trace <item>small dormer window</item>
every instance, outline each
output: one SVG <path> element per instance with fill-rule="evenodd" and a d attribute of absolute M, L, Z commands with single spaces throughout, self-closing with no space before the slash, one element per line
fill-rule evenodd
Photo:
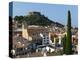
<path fill-rule="evenodd" d="M 49 37 L 46 38 L 49 39 Z"/>
<path fill-rule="evenodd" d="M 45 40 L 45 37 L 44 38 Z"/>

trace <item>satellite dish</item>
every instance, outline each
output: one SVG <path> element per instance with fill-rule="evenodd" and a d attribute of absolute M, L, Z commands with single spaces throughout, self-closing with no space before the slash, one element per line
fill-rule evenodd
<path fill-rule="evenodd" d="M 40 35 L 43 39 L 44 38 L 42 33 L 40 33 Z"/>

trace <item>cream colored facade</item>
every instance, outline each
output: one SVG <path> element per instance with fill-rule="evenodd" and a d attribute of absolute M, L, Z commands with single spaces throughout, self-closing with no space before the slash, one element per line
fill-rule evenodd
<path fill-rule="evenodd" d="M 29 36 L 28 30 L 27 26 L 22 25 L 22 36 L 26 39 L 30 41 L 32 41 L 32 37 Z"/>

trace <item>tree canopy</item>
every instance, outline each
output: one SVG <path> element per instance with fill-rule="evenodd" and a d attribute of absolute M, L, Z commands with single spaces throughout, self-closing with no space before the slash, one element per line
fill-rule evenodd
<path fill-rule="evenodd" d="M 59 24 L 59 26 L 63 26 L 63 25 L 55 22 L 51 20 L 47 17 L 46 17 L 40 13 L 38 12 L 36 12 L 36 13 L 25 16 L 15 16 L 14 19 L 15 20 L 19 22 L 20 23 L 22 23 L 24 21 L 29 25 L 37 25 L 44 26 L 48 26 L 55 23 L 55 24 Z"/>

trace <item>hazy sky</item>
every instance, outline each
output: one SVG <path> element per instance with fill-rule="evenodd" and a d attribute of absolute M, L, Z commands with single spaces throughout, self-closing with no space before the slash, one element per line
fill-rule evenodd
<path fill-rule="evenodd" d="M 17 16 L 23 15 L 23 16 L 28 14 L 28 12 L 33 11 L 41 12 L 41 14 L 42 14 L 49 18 L 50 20 L 61 23 L 65 25 L 67 24 L 67 20 L 68 10 L 70 10 L 72 19 L 72 26 L 76 26 L 77 28 L 78 24 L 78 6 L 76 5 L 68 5 L 54 4 L 50 4 L 36 3 L 31 3 L 17 2 L 13 2 L 13 17 L 17 15 L 19 15 Z"/>

